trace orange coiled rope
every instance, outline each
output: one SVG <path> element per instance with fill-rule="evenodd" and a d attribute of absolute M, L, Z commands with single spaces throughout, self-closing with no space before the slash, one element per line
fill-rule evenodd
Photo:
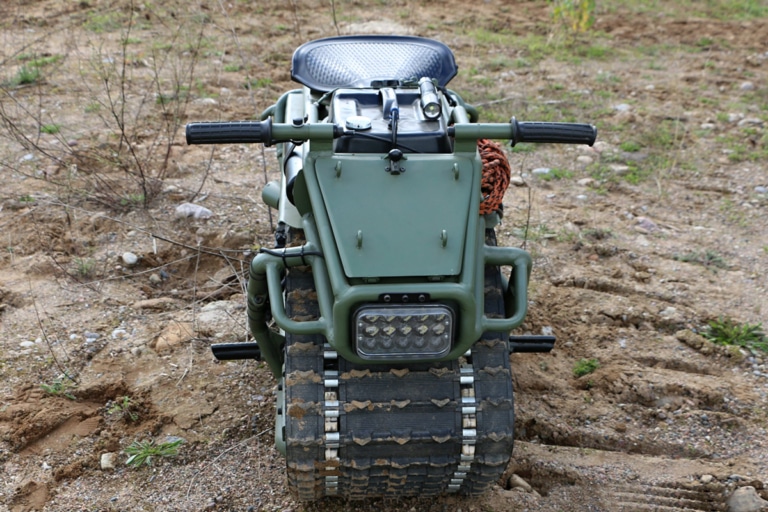
<path fill-rule="evenodd" d="M 483 164 L 481 188 L 483 198 L 480 204 L 480 214 L 484 215 L 502 210 L 502 205 L 503 197 L 510 183 L 511 169 L 507 159 L 500 144 L 488 139 L 480 139 L 478 142 L 478 148 Z"/>

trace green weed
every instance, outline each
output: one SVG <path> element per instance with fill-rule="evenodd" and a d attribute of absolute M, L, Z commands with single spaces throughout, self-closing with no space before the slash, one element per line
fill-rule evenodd
<path fill-rule="evenodd" d="M 41 126 L 40 130 L 42 133 L 49 134 L 56 134 L 60 132 L 60 125 L 56 124 L 47 124 L 42 126 Z"/>
<path fill-rule="evenodd" d="M 713 251 L 708 250 L 704 251 L 694 251 L 679 255 L 674 255 L 674 260 L 697 264 L 707 267 L 713 267 L 721 269 L 727 269 L 728 265 L 722 257 Z"/>
<path fill-rule="evenodd" d="M 76 400 L 75 396 L 71 394 L 68 390 L 75 386 L 72 381 L 60 378 L 56 378 L 51 384 L 42 383 L 40 386 L 47 394 L 58 396 L 63 396 L 71 400 Z"/>
<path fill-rule="evenodd" d="M 130 456 L 126 461 L 126 465 L 137 467 L 145 464 L 152 465 L 153 458 L 162 457 L 170 457 L 178 455 L 178 447 L 183 443 L 183 439 L 177 439 L 173 441 L 157 444 L 153 441 L 135 441 L 125 449 L 125 453 Z"/>
<path fill-rule="evenodd" d="M 41 78 L 41 73 L 38 67 L 24 65 L 19 68 L 16 75 L 11 82 L 14 86 L 34 84 Z"/>
<path fill-rule="evenodd" d="M 768 352 L 768 341 L 765 335 L 762 331 L 762 324 L 739 324 L 730 319 L 721 317 L 717 320 L 710 321 L 707 327 L 702 333 L 703 336 L 715 344 L 727 346 L 734 346 Z"/>
<path fill-rule="evenodd" d="M 574 364 L 573 371 L 573 375 L 577 378 L 590 374 L 597 370 L 600 366 L 599 361 L 594 358 L 589 359 L 581 359 Z"/>
<path fill-rule="evenodd" d="M 568 170 L 556 168 L 552 168 L 549 173 L 539 175 L 540 178 L 545 181 L 568 179 L 573 177 L 573 173 Z"/>
<path fill-rule="evenodd" d="M 112 415 L 116 415 L 127 421 L 134 422 L 138 420 L 138 414 L 135 410 L 136 408 L 136 404 L 130 396 L 123 396 L 120 400 L 113 403 L 107 410 L 107 414 Z"/>
<path fill-rule="evenodd" d="M 81 258 L 79 257 L 74 259 L 75 270 L 77 274 L 81 277 L 90 277 L 94 270 L 95 266 L 95 260 L 91 258 Z"/>
<path fill-rule="evenodd" d="M 595 21 L 595 0 L 554 0 L 553 17 L 555 21 L 564 25 L 570 30 L 575 33 L 582 33 L 588 31 L 593 25 Z"/>

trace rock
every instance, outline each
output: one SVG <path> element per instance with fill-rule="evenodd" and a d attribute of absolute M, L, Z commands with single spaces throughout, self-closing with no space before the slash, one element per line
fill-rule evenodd
<path fill-rule="evenodd" d="M 155 284 L 159 284 L 163 281 L 159 274 L 155 273 L 154 273 L 149 276 L 149 279 L 150 283 Z"/>
<path fill-rule="evenodd" d="M 737 124 L 737 126 L 741 127 L 748 126 L 756 126 L 761 127 L 764 123 L 762 119 L 756 118 L 747 118 L 740 120 Z"/>
<path fill-rule="evenodd" d="M 141 300 L 132 304 L 132 309 L 141 309 L 164 310 L 180 308 L 181 304 L 178 300 L 168 297 L 160 297 L 158 298 Z"/>
<path fill-rule="evenodd" d="M 35 342 L 31 341 L 24 341 L 19 344 L 21 348 L 30 348 L 35 346 Z"/>
<path fill-rule="evenodd" d="M 754 191 L 759 194 L 764 194 L 768 193 L 768 188 L 767 188 L 763 186 L 758 186 L 756 187 L 755 187 Z"/>
<path fill-rule="evenodd" d="M 519 476 L 514 474 L 508 479 L 508 484 L 510 489 L 520 489 L 525 491 L 529 493 L 533 491 L 533 489 L 530 484 L 529 484 Z"/>
<path fill-rule="evenodd" d="M 714 479 L 715 478 L 711 475 L 707 474 L 700 476 L 700 482 L 704 484 L 708 484 L 712 482 Z"/>
<path fill-rule="evenodd" d="M 689 330 L 682 330 L 675 333 L 675 338 L 678 340 L 695 349 L 701 348 L 707 341 L 704 337 Z"/>
<path fill-rule="evenodd" d="M 609 167 L 613 173 L 614 173 L 619 176 L 622 176 L 627 174 L 631 171 L 630 170 L 629 166 L 620 164 L 611 164 Z"/>
<path fill-rule="evenodd" d="M 768 511 L 768 502 L 760 497 L 754 487 L 750 486 L 737 488 L 727 501 L 727 512 L 763 512 Z"/>
<path fill-rule="evenodd" d="M 117 454 L 112 452 L 101 453 L 100 462 L 100 466 L 102 470 L 114 470 L 116 466 Z"/>
<path fill-rule="evenodd" d="M 548 168 L 536 168 L 531 171 L 533 175 L 546 175 L 550 173 L 552 169 Z"/>
<path fill-rule="evenodd" d="M 191 217 L 197 219 L 208 219 L 213 215 L 212 211 L 201 206 L 191 203 L 184 203 L 176 207 L 175 214 L 177 218 L 187 218 Z"/>
<path fill-rule="evenodd" d="M 592 157 L 587 155 L 581 155 L 577 157 L 577 163 L 584 165 L 589 165 L 593 163 L 594 161 Z"/>
<path fill-rule="evenodd" d="M 595 183 L 595 180 L 592 178 L 582 178 L 577 181 L 577 185 L 584 187 L 588 187 Z"/>
<path fill-rule="evenodd" d="M 611 149 L 611 147 L 607 142 L 601 141 L 597 141 L 593 146 L 594 151 L 598 153 L 602 153 L 606 151 Z"/>
<path fill-rule="evenodd" d="M 128 267 L 131 267 L 136 265 L 138 261 L 138 256 L 131 252 L 125 252 L 122 256 L 122 260 L 124 264 Z"/>
<path fill-rule="evenodd" d="M 646 217 L 637 217 L 637 227 L 642 229 L 644 232 L 649 233 L 653 232 L 658 231 L 658 227 L 653 221 Z"/>
<path fill-rule="evenodd" d="M 515 186 L 518 187 L 522 187 L 526 186 L 526 184 L 524 180 L 521 176 L 512 176 L 510 179 L 510 183 Z"/>
<path fill-rule="evenodd" d="M 755 89 L 755 87 L 753 83 L 749 81 L 744 81 L 740 86 L 740 90 L 745 91 L 751 91 Z"/>
<path fill-rule="evenodd" d="M 171 350 L 180 345 L 188 341 L 194 337 L 194 329 L 192 324 L 187 322 L 171 322 L 150 345 L 157 352 Z"/>
<path fill-rule="evenodd" d="M 672 306 L 669 306 L 659 313 L 659 316 L 663 318 L 671 318 L 676 315 L 677 315 L 677 308 L 673 308 Z"/>
<path fill-rule="evenodd" d="M 214 336 L 229 333 L 236 334 L 242 327 L 237 323 L 243 313 L 236 311 L 243 305 L 232 301 L 215 301 L 204 306 L 197 315 L 197 323 L 199 334 L 206 336 Z"/>
<path fill-rule="evenodd" d="M 716 125 L 713 123 L 708 123 L 702 123 L 700 126 L 701 129 L 706 130 L 711 130 L 715 129 Z"/>
<path fill-rule="evenodd" d="M 632 107 L 628 104 L 624 103 L 613 106 L 614 110 L 615 110 L 619 112 L 626 112 L 630 110 L 631 108 Z"/>

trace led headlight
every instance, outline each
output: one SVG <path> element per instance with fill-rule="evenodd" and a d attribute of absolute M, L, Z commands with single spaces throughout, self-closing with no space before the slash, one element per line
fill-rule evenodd
<path fill-rule="evenodd" d="M 436 87 L 430 78 L 424 77 L 418 81 L 419 86 L 422 110 L 426 119 L 435 120 L 441 116 L 441 107 Z"/>
<path fill-rule="evenodd" d="M 358 355 L 365 359 L 398 359 L 437 358 L 447 355 L 451 348 L 454 334 L 454 312 L 446 305 L 390 305 L 384 306 L 372 304 L 360 307 L 356 312 L 354 318 L 354 332 Z"/>

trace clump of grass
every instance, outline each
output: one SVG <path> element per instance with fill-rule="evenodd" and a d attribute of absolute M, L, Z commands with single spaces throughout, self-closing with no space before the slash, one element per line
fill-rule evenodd
<path fill-rule="evenodd" d="M 573 376 L 577 378 L 592 373 L 600 367 L 600 363 L 597 359 L 593 358 L 591 359 L 579 359 L 573 366 Z"/>
<path fill-rule="evenodd" d="M 125 449 L 125 453 L 130 456 L 126 461 L 126 465 L 137 467 L 145 464 L 152 465 L 153 458 L 162 457 L 170 457 L 178 455 L 178 447 L 183 443 L 183 439 L 176 439 L 176 440 L 157 444 L 153 441 L 135 441 Z"/>
<path fill-rule="evenodd" d="M 581 359 L 577 361 L 573 368 L 573 375 L 577 378 L 590 374 L 597 370 L 600 366 L 599 362 L 595 357 L 590 359 Z"/>
<path fill-rule="evenodd" d="M 90 258 L 78 258 L 80 257 L 74 259 L 75 272 L 81 277 L 86 278 L 91 276 L 94 270 L 96 263 L 94 259 Z"/>
<path fill-rule="evenodd" d="M 547 181 L 554 180 L 569 179 L 573 177 L 573 173 L 568 170 L 556 168 L 552 168 L 549 173 L 543 174 L 539 176 L 542 180 Z"/>
<path fill-rule="evenodd" d="M 595 0 L 554 0 L 553 17 L 555 21 L 562 23 L 568 27 L 573 33 L 581 33 L 585 32 L 591 28 L 595 21 Z"/>
<path fill-rule="evenodd" d="M 107 410 L 107 414 L 112 415 L 116 415 L 127 421 L 134 422 L 138 420 L 139 416 L 135 409 L 137 405 L 130 396 L 124 396 L 120 399 L 112 403 Z"/>
<path fill-rule="evenodd" d="M 71 394 L 68 390 L 72 388 L 74 384 L 68 380 L 64 380 L 61 378 L 57 378 L 50 384 L 44 383 L 39 386 L 47 393 L 51 395 L 59 396 L 63 396 L 71 400 L 76 400 L 75 396 Z"/>
<path fill-rule="evenodd" d="M 710 321 L 707 327 L 702 333 L 703 336 L 715 344 L 727 346 L 735 346 L 753 350 L 757 350 L 768 353 L 768 341 L 765 335 L 762 331 L 762 324 L 748 324 L 750 323 L 739 324 L 730 319 L 721 317 L 717 320 Z"/>
<path fill-rule="evenodd" d="M 14 86 L 24 85 L 28 85 L 36 83 L 41 77 L 41 73 L 39 68 L 34 66 L 26 66 L 26 65 L 19 68 L 16 75 L 11 82 Z"/>
<path fill-rule="evenodd" d="M 42 133 L 49 134 L 56 134 L 60 132 L 60 125 L 56 124 L 47 124 L 42 126 L 41 126 L 40 130 Z"/>
<path fill-rule="evenodd" d="M 703 252 L 695 251 L 680 255 L 675 255 L 674 260 L 698 264 L 707 267 L 713 267 L 721 269 L 727 269 L 728 265 L 722 257 L 713 251 L 708 250 Z"/>

